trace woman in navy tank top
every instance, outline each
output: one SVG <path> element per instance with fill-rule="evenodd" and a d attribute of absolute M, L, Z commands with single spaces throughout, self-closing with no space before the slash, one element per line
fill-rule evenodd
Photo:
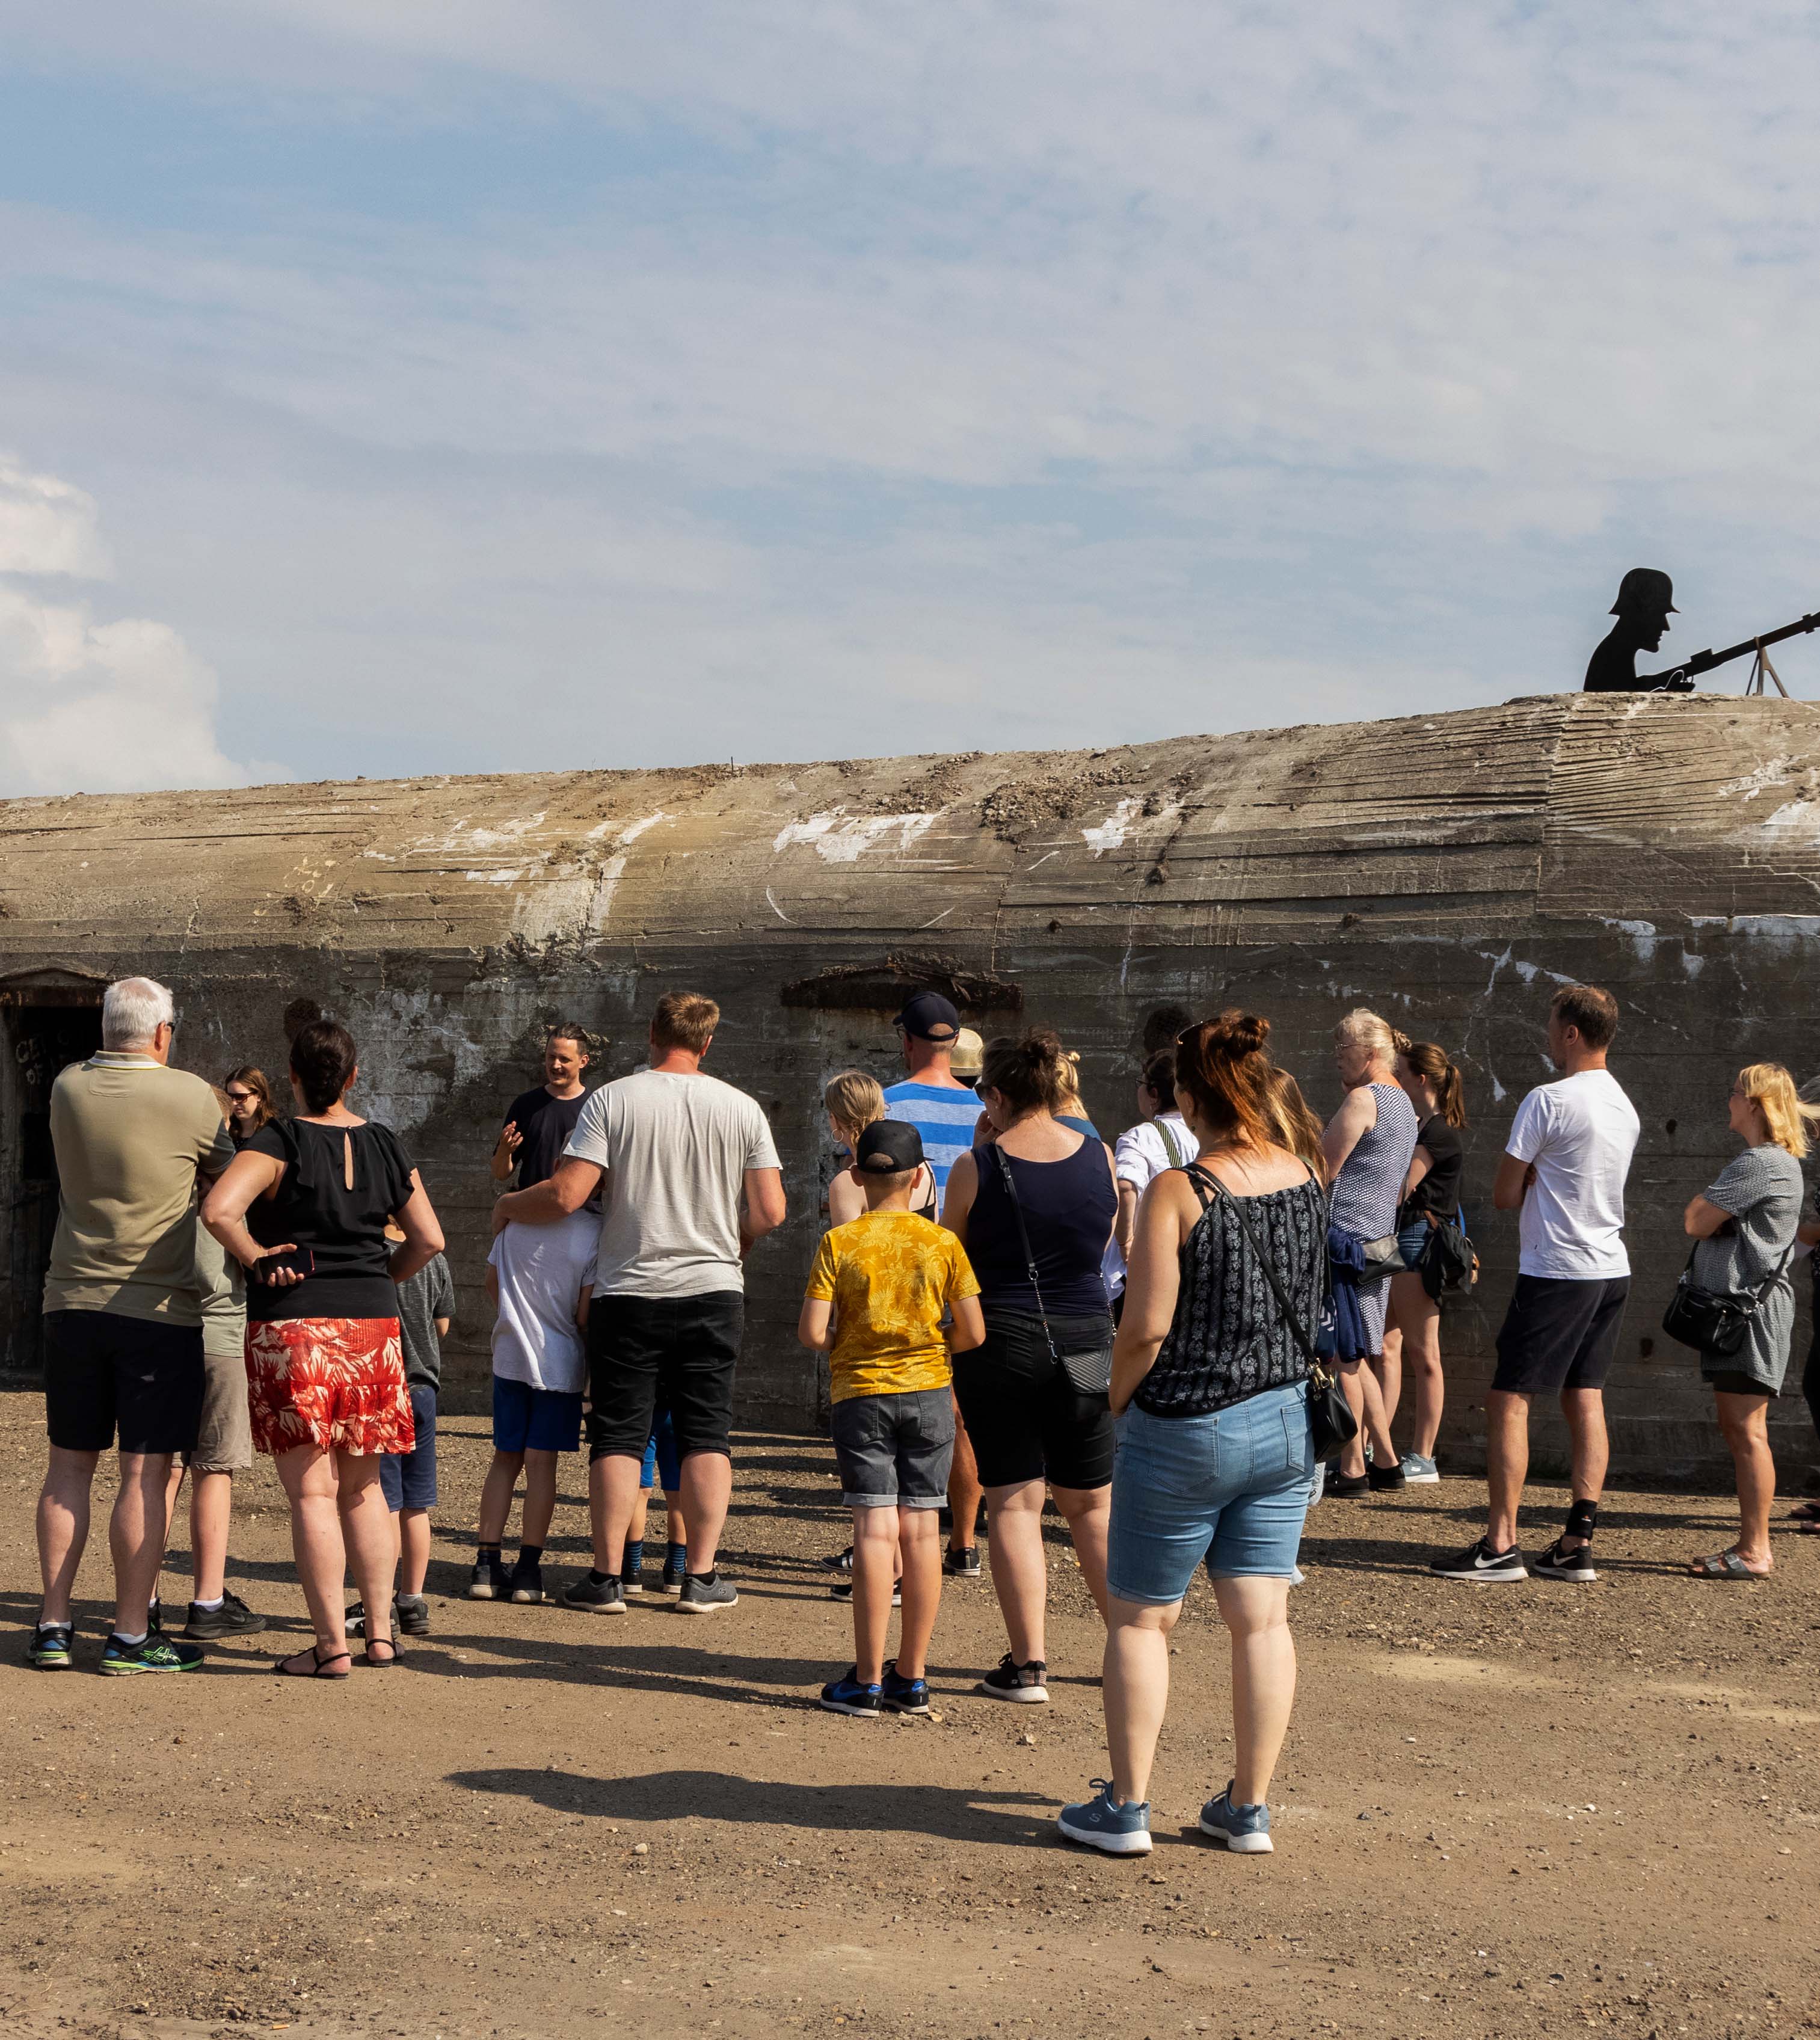
<path fill-rule="evenodd" d="M 992 1698 L 1029 1703 L 1047 1700 L 1045 1625 L 1047 1578 L 1040 1521 L 1047 1490 L 1068 1524 L 1086 1584 L 1104 1617 L 1106 1533 L 1114 1438 L 1106 1391 L 1113 1327 L 1102 1265 L 1118 1211 L 1110 1151 L 1057 1117 L 1070 1094 L 1072 1071 L 1058 1037 L 1045 1030 L 994 1041 L 985 1050 L 980 1091 L 993 1138 L 955 1161 L 946 1190 L 942 1223 L 961 1239 L 980 1282 L 987 1335 L 983 1345 L 955 1359 L 955 1387 L 988 1502 L 991 1570 L 1011 1648 L 979 1688 Z"/>

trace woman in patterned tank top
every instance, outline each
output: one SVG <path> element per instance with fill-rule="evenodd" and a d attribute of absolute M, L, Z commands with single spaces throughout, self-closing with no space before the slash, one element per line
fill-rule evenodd
<path fill-rule="evenodd" d="M 1286 1608 L 1314 1467 L 1306 1395 L 1307 1357 L 1323 1296 L 1328 1214 L 1321 1178 L 1283 1144 L 1263 1018 L 1231 1012 L 1187 1030 L 1178 1044 L 1175 1095 L 1197 1148 L 1195 1162 L 1158 1175 L 1143 1192 L 1125 1309 L 1114 1345 L 1110 1406 L 1118 1418 L 1107 1562 L 1107 1636 L 1102 1685 L 1112 1775 L 1088 1801 L 1064 1808 L 1058 1823 L 1066 1837 L 1115 1855 L 1149 1851 L 1148 1785 L 1168 1696 L 1170 1642 L 1188 1585 L 1204 1561 L 1230 1636 L 1235 1729 L 1234 1776 L 1201 1810 L 1201 1832 L 1240 1853 L 1271 1848 L 1266 1791 L 1289 1721 L 1296 1673 Z M 1301 1330 L 1291 1325 L 1277 1285 Z"/>

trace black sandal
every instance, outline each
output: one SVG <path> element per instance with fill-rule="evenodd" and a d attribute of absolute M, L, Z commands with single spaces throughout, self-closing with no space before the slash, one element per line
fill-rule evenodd
<path fill-rule="evenodd" d="M 390 1669 L 402 1661 L 402 1652 L 394 1638 L 368 1638 L 363 1652 L 363 1662 L 374 1669 Z M 391 1654 L 388 1658 L 375 1658 L 372 1654 L 375 1646 L 389 1650 Z"/>
<path fill-rule="evenodd" d="M 309 1654 L 313 1661 L 312 1670 L 294 1670 L 290 1668 L 305 1653 L 293 1653 L 274 1661 L 272 1669 L 276 1675 L 294 1678 L 312 1678 L 331 1680 L 347 1680 L 349 1670 L 330 1671 L 325 1668 L 341 1660 L 347 1660 L 351 1667 L 351 1654 L 345 1648 L 323 1656 L 318 1644 L 309 1646 Z"/>

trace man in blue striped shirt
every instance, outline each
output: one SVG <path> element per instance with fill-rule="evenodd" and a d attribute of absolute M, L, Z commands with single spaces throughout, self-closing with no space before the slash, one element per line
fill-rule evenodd
<path fill-rule="evenodd" d="M 915 1126 L 921 1137 L 923 1155 L 934 1173 L 939 1200 L 943 1197 L 952 1163 L 971 1148 L 980 1107 L 975 1090 L 953 1076 L 950 1060 L 961 1030 L 959 1013 L 950 1000 L 933 991 L 912 995 L 896 1018 L 908 1077 L 884 1089 L 887 1117 Z M 973 1450 L 955 1402 L 956 1442 L 948 1489 L 951 1521 L 943 1569 L 952 1576 L 977 1578 L 981 1567 L 973 1536 L 981 1495 Z"/>

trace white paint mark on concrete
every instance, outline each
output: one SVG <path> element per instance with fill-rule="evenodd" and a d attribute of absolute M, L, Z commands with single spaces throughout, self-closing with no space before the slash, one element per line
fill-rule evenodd
<path fill-rule="evenodd" d="M 787 925 L 796 925 L 779 905 L 770 887 L 766 887 L 764 896 L 779 920 Z"/>
<path fill-rule="evenodd" d="M 902 855 L 935 824 L 939 812 L 879 816 L 848 816 L 844 809 L 836 809 L 786 826 L 774 839 L 774 854 L 798 844 L 813 844 L 824 860 L 838 863 L 855 863 L 867 851 L 883 850 Z"/>
<path fill-rule="evenodd" d="M 1634 945 L 1639 961 L 1647 965 L 1652 961 L 1658 940 L 1658 930 L 1654 925 L 1645 920 L 1601 918 L 1603 924 L 1630 938 Z"/>
<path fill-rule="evenodd" d="M 1141 800 L 1135 796 L 1122 798 L 1098 827 L 1083 828 L 1080 832 L 1095 858 L 1124 846 L 1133 821 L 1141 809 Z"/>

